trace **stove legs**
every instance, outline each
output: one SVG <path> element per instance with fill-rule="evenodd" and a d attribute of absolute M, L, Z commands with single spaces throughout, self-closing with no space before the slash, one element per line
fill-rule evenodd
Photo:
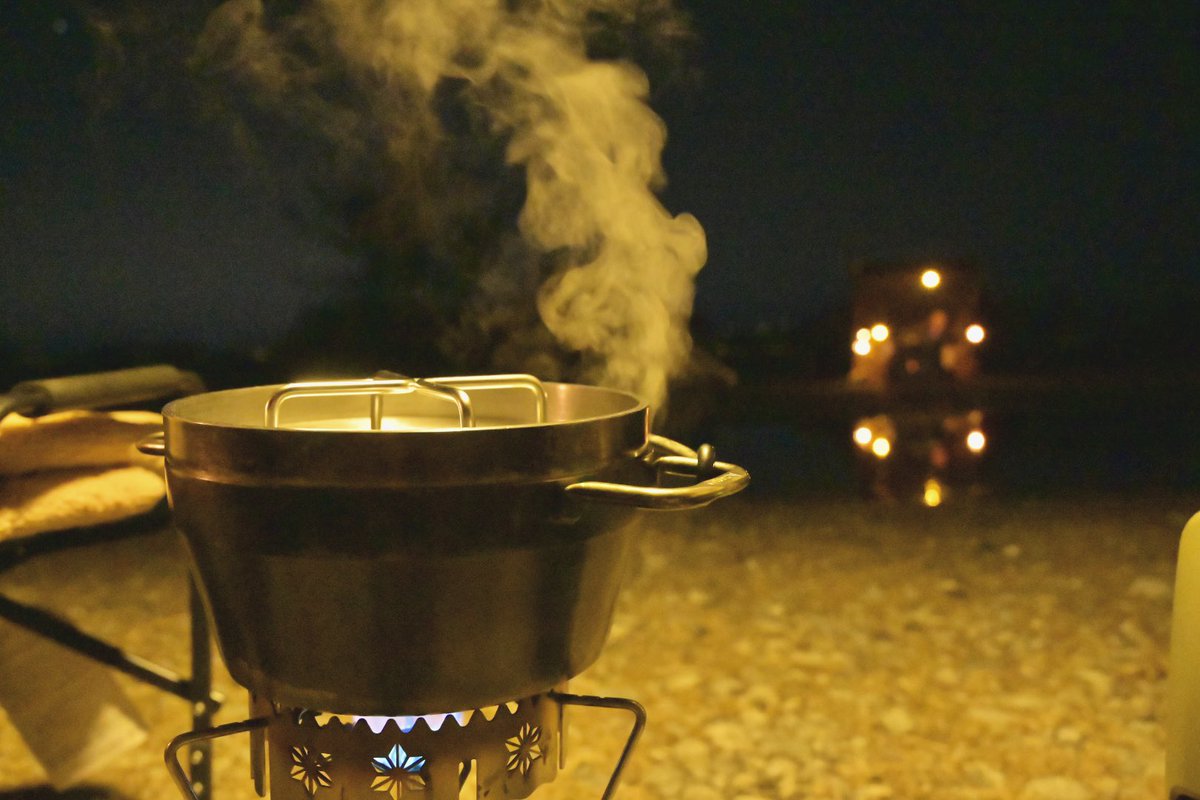
<path fill-rule="evenodd" d="M 192 730 L 197 731 L 211 728 L 216 705 L 212 700 L 212 657 L 210 632 L 202 601 L 194 580 L 189 577 L 189 607 L 191 619 L 191 674 Z M 190 744 L 188 754 L 190 782 L 198 800 L 209 800 L 211 793 L 212 766 L 211 761 L 211 743 L 203 738 Z"/>
<path fill-rule="evenodd" d="M 201 800 L 200 790 L 207 790 L 208 786 L 195 787 L 179 760 L 178 753 L 185 746 L 191 747 L 197 745 L 208 746 L 211 740 L 234 734 L 266 728 L 267 720 L 262 717 L 249 720 L 221 725 L 213 728 L 189 731 L 175 737 L 168 745 L 164 753 L 164 758 L 167 769 L 181 794 L 189 800 Z"/>
<path fill-rule="evenodd" d="M 556 692 L 551 692 L 549 696 L 562 706 L 571 705 L 586 707 L 615 709 L 629 711 L 634 716 L 634 723 L 629 736 L 603 794 L 601 800 L 611 800 L 614 795 L 623 771 L 646 723 L 646 713 L 644 707 L 636 701 L 626 698 L 578 695 Z M 560 749 L 560 758 L 565 759 L 565 746 Z M 565 739 L 565 726 L 560 726 L 560 730 L 564 731 Z"/>

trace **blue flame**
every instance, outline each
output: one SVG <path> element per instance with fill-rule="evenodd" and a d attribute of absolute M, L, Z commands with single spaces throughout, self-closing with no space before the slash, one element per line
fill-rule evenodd
<path fill-rule="evenodd" d="M 395 720 L 401 731 L 406 733 L 412 730 L 419 719 L 424 719 L 431 730 L 436 731 L 440 729 L 447 718 L 452 717 L 462 726 L 466 721 L 466 712 L 458 712 L 410 716 L 354 716 L 352 721 L 365 720 L 370 729 L 375 733 L 380 733 L 389 720 Z"/>

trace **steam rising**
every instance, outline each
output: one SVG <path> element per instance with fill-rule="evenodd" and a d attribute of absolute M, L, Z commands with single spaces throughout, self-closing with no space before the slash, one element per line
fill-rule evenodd
<path fill-rule="evenodd" d="M 325 182 L 374 181 L 369 218 L 376 234 L 391 238 L 401 252 L 433 252 L 448 269 L 472 276 L 465 325 L 491 331 L 538 320 L 564 350 L 576 353 L 584 378 L 635 392 L 655 405 L 664 400 L 668 378 L 682 368 L 690 347 L 687 324 L 692 309 L 694 277 L 706 259 L 705 235 L 695 217 L 667 213 L 652 191 L 663 182 L 660 158 L 666 135 L 664 125 L 647 104 L 648 78 L 629 62 L 588 60 L 584 32 L 590 14 L 626 12 L 637 0 L 391 0 L 318 0 L 282 11 L 259 0 L 228 0 L 209 17 L 194 58 L 203 73 L 236 90 L 241 115 L 273 118 L 315 131 L 332 146 L 322 155 Z M 516 343 L 510 330 L 499 349 L 504 366 L 547 369 L 532 346 Z M 510 217 L 494 195 L 507 174 L 522 179 Z M 485 230 L 484 244 L 457 250 L 455 243 L 478 241 Z"/>

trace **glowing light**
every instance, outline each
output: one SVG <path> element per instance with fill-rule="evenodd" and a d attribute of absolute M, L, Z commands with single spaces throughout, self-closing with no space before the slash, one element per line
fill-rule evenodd
<path fill-rule="evenodd" d="M 852 346 L 852 349 L 854 353 L 860 356 L 867 356 L 871 351 L 871 345 L 870 340 L 856 339 Z"/>
<path fill-rule="evenodd" d="M 966 328 L 965 335 L 966 340 L 973 344 L 979 344 L 986 338 L 986 330 L 980 324 L 972 324 Z"/>
<path fill-rule="evenodd" d="M 924 483 L 923 500 L 924 504 L 929 507 L 935 507 L 940 505 L 943 500 L 943 493 L 941 484 L 935 478 L 930 478 Z"/>
<path fill-rule="evenodd" d="M 882 323 L 876 323 L 870 330 L 870 337 L 877 342 L 882 342 L 886 340 L 890 333 L 888 326 Z"/>
<path fill-rule="evenodd" d="M 853 440 L 861 447 L 868 447 L 871 443 L 874 435 L 870 428 L 866 426 L 860 426 L 853 431 Z"/>
<path fill-rule="evenodd" d="M 920 279 L 921 284 L 927 289 L 932 290 L 937 288 L 942 281 L 942 277 L 939 271 L 934 269 L 927 269 L 921 274 Z"/>
<path fill-rule="evenodd" d="M 447 718 L 452 718 L 461 725 L 465 725 L 467 721 L 467 711 L 416 716 L 351 716 L 349 722 L 353 723 L 363 719 L 374 733 L 381 733 L 389 720 L 394 720 L 402 732 L 410 732 L 419 720 L 424 719 L 431 730 L 436 731 L 440 729 Z"/>
<path fill-rule="evenodd" d="M 332 781 L 329 770 L 332 758 L 331 754 L 311 749 L 302 745 L 291 748 L 290 753 L 292 763 L 290 769 L 290 776 L 295 780 L 301 783 L 310 797 L 314 796 L 318 788 L 328 788 L 332 786 Z"/>
<path fill-rule="evenodd" d="M 375 791 L 387 794 L 394 800 L 400 800 L 406 794 L 413 792 L 422 792 L 426 786 L 425 778 L 421 773 L 426 764 L 424 756 L 409 755 L 398 743 L 384 756 L 372 759 L 372 765 L 376 773 L 370 787 Z"/>
<path fill-rule="evenodd" d="M 891 442 L 885 437 L 877 437 L 871 444 L 871 449 L 875 456 L 879 458 L 885 458 L 890 454 L 891 448 Z"/>
<path fill-rule="evenodd" d="M 856 340 L 861 341 L 868 341 L 871 337 L 871 331 L 867 328 L 859 328 L 856 334 Z"/>
<path fill-rule="evenodd" d="M 980 453 L 986 448 L 986 435 L 981 431 L 976 429 L 971 431 L 966 438 L 966 444 L 969 450 L 974 453 Z"/>
<path fill-rule="evenodd" d="M 517 735 L 506 740 L 505 745 L 508 752 L 506 767 L 509 772 L 520 771 L 522 775 L 527 774 L 535 761 L 545 755 L 541 743 L 541 728 L 527 723 L 518 730 Z"/>

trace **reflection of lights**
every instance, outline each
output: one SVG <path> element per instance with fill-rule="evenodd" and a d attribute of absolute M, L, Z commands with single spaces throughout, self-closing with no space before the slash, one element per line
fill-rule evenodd
<path fill-rule="evenodd" d="M 939 271 L 934 269 L 927 269 L 922 274 L 920 278 L 921 284 L 927 289 L 931 290 L 936 288 L 941 284 L 942 277 Z"/>
<path fill-rule="evenodd" d="M 879 458 L 885 458 L 890 454 L 891 448 L 891 443 L 887 438 L 882 436 L 875 439 L 871 444 L 871 451 Z"/>
<path fill-rule="evenodd" d="M 870 330 L 869 334 L 872 339 L 877 342 L 884 342 L 888 337 L 890 332 L 888 326 L 882 323 L 876 323 Z"/>
<path fill-rule="evenodd" d="M 871 337 L 871 331 L 867 328 L 859 328 L 856 334 L 856 340 L 861 341 L 868 341 Z"/>
<path fill-rule="evenodd" d="M 940 505 L 943 500 L 942 486 L 936 479 L 932 478 L 925 481 L 922 500 L 927 507 L 935 507 Z"/>
<path fill-rule="evenodd" d="M 860 356 L 867 356 L 871 351 L 871 344 L 869 340 L 860 339 L 856 339 L 852 346 L 852 349 L 854 353 Z"/>
<path fill-rule="evenodd" d="M 973 430 L 966 436 L 966 443 L 969 450 L 974 453 L 982 452 L 986 446 L 986 436 L 981 430 Z"/>
<path fill-rule="evenodd" d="M 861 447 L 866 447 L 870 445 L 874 436 L 872 430 L 866 426 L 860 426 L 853 431 L 853 440 Z"/>
<path fill-rule="evenodd" d="M 972 324 L 966 328 L 965 335 L 966 340 L 973 344 L 978 344 L 982 342 L 986 335 L 985 329 L 980 324 Z"/>

